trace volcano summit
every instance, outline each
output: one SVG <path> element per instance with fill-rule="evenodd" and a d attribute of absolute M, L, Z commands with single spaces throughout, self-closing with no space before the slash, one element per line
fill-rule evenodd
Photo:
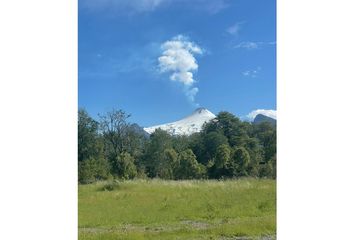
<path fill-rule="evenodd" d="M 145 131 L 150 134 L 154 132 L 155 130 L 159 128 L 166 131 L 172 135 L 190 135 L 197 132 L 200 132 L 204 123 L 208 122 L 217 117 L 211 112 L 205 108 L 198 108 L 190 115 L 180 120 L 170 123 L 163 124 L 150 127 L 144 128 Z"/>

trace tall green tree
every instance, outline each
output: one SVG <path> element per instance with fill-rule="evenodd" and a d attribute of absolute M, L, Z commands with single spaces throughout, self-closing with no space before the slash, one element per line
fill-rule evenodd
<path fill-rule="evenodd" d="M 168 179 L 174 179 L 179 166 L 178 155 L 176 151 L 172 148 L 169 148 L 164 150 L 161 158 L 159 163 L 157 163 L 156 168 L 156 174 L 159 178 Z"/>
<path fill-rule="evenodd" d="M 157 177 L 159 171 L 160 165 L 164 160 L 164 150 L 173 148 L 172 143 L 173 139 L 174 138 L 165 131 L 160 129 L 158 129 L 152 134 L 151 134 L 149 143 L 146 145 L 146 149 L 145 153 L 143 157 L 143 162 L 149 177 Z"/>
<path fill-rule="evenodd" d="M 129 178 L 135 177 L 137 170 L 136 165 L 139 165 L 139 173 L 143 168 L 141 161 L 147 139 L 146 138 L 145 133 L 138 125 L 127 122 L 131 115 L 121 110 L 117 110 L 113 109 L 105 114 L 100 116 L 100 130 L 101 130 L 105 145 L 105 154 L 111 165 L 112 173 L 118 177 Z"/>
<path fill-rule="evenodd" d="M 136 167 L 134 163 L 134 159 L 129 153 L 125 152 L 121 153 L 116 157 L 116 158 L 114 162 L 114 169 L 117 176 L 124 179 L 132 179 L 136 177 L 137 175 L 137 171 Z"/>
<path fill-rule="evenodd" d="M 126 152 L 129 145 L 128 131 L 130 124 L 127 120 L 131 115 L 126 113 L 122 110 L 117 110 L 113 109 L 112 111 L 108 112 L 104 115 L 99 115 L 100 119 L 100 128 L 102 132 L 104 138 L 106 142 L 107 149 L 112 157 L 115 158 L 121 153 Z"/>
<path fill-rule="evenodd" d="M 203 140 L 204 148 L 205 152 L 203 153 L 201 163 L 203 163 L 205 165 L 210 161 L 214 161 L 216 154 L 217 148 L 222 145 L 224 144 L 228 145 L 228 140 L 222 133 L 214 131 L 204 135 Z"/>
<path fill-rule="evenodd" d="M 176 178 L 179 179 L 186 179 L 201 178 L 205 176 L 206 171 L 205 167 L 197 162 L 196 157 L 191 149 L 187 149 L 179 154 L 179 165 L 178 169 L 176 173 Z"/>
<path fill-rule="evenodd" d="M 137 164 L 140 165 L 141 163 L 142 156 L 144 152 L 145 145 L 147 144 L 148 138 L 143 130 L 136 124 L 132 124 L 127 127 L 126 132 L 126 136 L 127 140 L 126 143 L 125 152 L 127 152 L 135 159 Z"/>
<path fill-rule="evenodd" d="M 216 179 L 233 176 L 231 172 L 230 174 L 230 169 L 229 169 L 231 157 L 232 152 L 230 146 L 227 144 L 223 144 L 219 146 L 218 146 L 214 160 L 209 162 L 207 166 L 208 167 L 208 171 L 209 177 L 214 178 L 218 178 Z"/>
<path fill-rule="evenodd" d="M 98 132 L 98 122 L 91 118 L 87 112 L 83 109 L 79 109 L 78 114 L 78 179 L 80 183 L 90 183 L 97 180 L 107 179 L 109 175 L 110 168 L 108 163 L 104 157 L 103 146 L 103 142 L 101 137 Z"/>
<path fill-rule="evenodd" d="M 250 156 L 247 150 L 243 147 L 236 147 L 234 151 L 230 167 L 231 170 L 232 168 L 233 175 L 238 177 L 242 176 L 246 176 L 249 175 L 248 169 L 250 162 Z"/>
<path fill-rule="evenodd" d="M 276 153 L 276 127 L 271 124 L 267 122 L 263 122 L 263 123 L 253 125 L 253 133 L 252 131 L 253 136 L 257 138 L 259 141 L 264 147 L 264 161 L 268 162 Z"/>
<path fill-rule="evenodd" d="M 246 149 L 249 154 L 250 158 L 250 162 L 248 166 L 248 170 L 247 171 L 249 176 L 255 177 L 259 177 L 260 162 L 261 164 L 264 160 L 264 148 L 260 143 L 258 139 L 253 137 L 247 137 L 244 141 L 243 147 Z"/>
<path fill-rule="evenodd" d="M 102 151 L 102 146 L 99 141 L 98 128 L 98 122 L 91 118 L 85 109 L 79 109 L 78 114 L 78 161 L 80 162 L 90 158 L 98 158 Z"/>
<path fill-rule="evenodd" d="M 231 155 L 231 151 L 229 145 L 225 144 L 219 145 L 216 151 L 215 164 L 216 168 L 220 169 L 225 168 L 226 168 L 229 163 Z"/>

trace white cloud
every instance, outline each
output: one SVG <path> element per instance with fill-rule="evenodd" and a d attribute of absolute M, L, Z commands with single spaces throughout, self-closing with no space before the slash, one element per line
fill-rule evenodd
<path fill-rule="evenodd" d="M 270 118 L 277 119 L 276 112 L 276 110 L 256 109 L 258 110 L 255 110 L 249 113 L 246 117 L 248 120 L 253 121 L 255 117 L 259 114 L 260 114 L 270 117 Z"/>
<path fill-rule="evenodd" d="M 226 33 L 227 32 L 232 35 L 234 36 L 238 36 L 240 29 L 241 31 L 241 25 L 245 22 L 238 22 L 228 28 L 226 29 Z"/>
<path fill-rule="evenodd" d="M 203 50 L 196 44 L 192 42 L 186 37 L 182 35 L 178 35 L 170 40 L 165 42 L 161 45 L 162 52 L 162 56 L 158 57 L 159 64 L 159 68 L 160 72 L 171 73 L 169 80 L 179 82 L 183 84 L 185 93 L 189 100 L 194 103 L 195 97 L 198 91 L 198 88 L 194 87 L 195 81 L 193 77 L 193 72 L 196 72 L 198 69 L 198 65 L 196 60 L 193 54 L 203 54 Z"/>
<path fill-rule="evenodd" d="M 226 3 L 228 1 L 224 0 L 198 0 L 200 1 L 196 1 L 196 3 L 200 9 L 203 9 L 204 7 L 204 10 L 211 14 L 215 14 L 228 7 L 230 5 Z M 185 1 L 187 2 L 191 2 L 193 1 L 187 0 Z"/>
<path fill-rule="evenodd" d="M 211 14 L 215 14 L 227 7 L 228 7 L 227 0 L 196 0 L 192 1 L 188 0 L 80 0 L 79 3 L 81 6 L 92 11 L 100 11 L 104 10 L 113 11 L 117 13 L 124 14 L 141 13 L 146 12 L 150 12 L 154 11 L 163 6 L 171 5 L 177 6 L 177 5 L 188 8 L 194 10 L 199 10 L 207 12 Z"/>
<path fill-rule="evenodd" d="M 242 42 L 234 46 L 234 48 L 242 48 L 250 50 L 258 49 L 262 47 L 263 46 L 270 45 L 274 45 L 277 43 L 273 41 L 274 42 L 253 42 L 249 41 L 247 42 Z"/>
<path fill-rule="evenodd" d="M 121 0 L 116 2 L 120 2 L 124 3 L 125 2 L 129 5 L 137 10 L 138 12 L 151 11 L 155 10 L 156 8 L 164 2 L 167 2 L 164 0 L 133 0 L 125 1 L 123 1 Z"/>
<path fill-rule="evenodd" d="M 131 13 L 135 12 L 135 13 L 152 11 L 154 10 L 162 4 L 167 2 L 170 0 L 82 0 L 78 2 L 81 2 L 82 6 L 88 9 L 96 11 L 99 10 L 111 10 L 129 13 Z"/>
<path fill-rule="evenodd" d="M 251 77 L 253 78 L 257 77 L 257 75 L 261 69 L 261 67 L 257 67 L 257 69 L 253 70 L 247 70 L 243 72 L 242 71 L 243 76 L 247 77 Z"/>

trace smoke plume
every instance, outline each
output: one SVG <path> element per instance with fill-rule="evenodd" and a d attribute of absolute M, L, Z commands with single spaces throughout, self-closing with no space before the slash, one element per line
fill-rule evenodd
<path fill-rule="evenodd" d="M 198 88 L 193 86 L 196 82 L 194 78 L 193 73 L 198 70 L 198 65 L 196 60 L 194 56 L 196 54 L 202 54 L 203 50 L 196 44 L 192 42 L 186 37 L 182 35 L 178 35 L 170 40 L 165 42 L 161 45 L 162 55 L 158 58 L 160 71 L 163 72 L 170 73 L 170 80 L 178 82 L 182 84 L 184 92 L 189 101 L 197 105 L 199 105 L 195 103 L 195 97 L 199 90 Z"/>

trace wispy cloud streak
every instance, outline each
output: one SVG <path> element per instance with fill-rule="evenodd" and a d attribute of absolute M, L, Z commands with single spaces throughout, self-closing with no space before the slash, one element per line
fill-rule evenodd
<path fill-rule="evenodd" d="M 257 69 L 251 70 L 247 70 L 243 72 L 242 73 L 243 76 L 248 77 L 254 78 L 257 77 L 257 76 L 261 69 L 261 67 L 257 67 Z"/>
<path fill-rule="evenodd" d="M 259 49 L 265 46 L 274 45 L 277 43 L 275 42 L 253 42 L 250 41 L 246 42 L 242 42 L 234 46 L 233 48 L 237 49 L 241 48 L 249 50 L 252 50 Z"/>
<path fill-rule="evenodd" d="M 230 0 L 192 0 L 194 1 L 186 0 L 79 0 L 79 6 L 92 11 L 112 11 L 118 14 L 134 14 L 148 12 L 152 12 L 166 6 L 169 7 L 174 6 L 172 7 L 180 6 L 184 8 L 189 9 L 206 12 L 210 14 L 215 14 L 228 7 L 229 5 L 227 2 Z"/>
<path fill-rule="evenodd" d="M 226 31 L 228 33 L 231 35 L 235 36 L 236 37 L 238 36 L 241 29 L 241 25 L 245 23 L 246 22 L 236 22 L 235 24 L 227 28 Z"/>

